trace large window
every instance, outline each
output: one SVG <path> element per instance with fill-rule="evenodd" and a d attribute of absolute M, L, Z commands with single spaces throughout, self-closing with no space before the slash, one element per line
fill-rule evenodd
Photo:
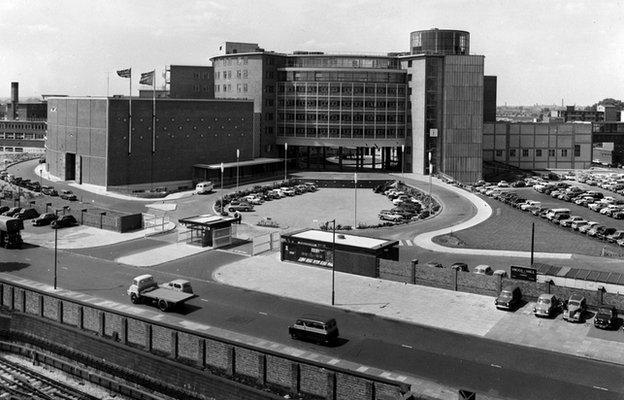
<path fill-rule="evenodd" d="M 574 156 L 576 157 L 580 157 L 581 155 L 581 146 L 579 145 L 575 145 L 574 148 Z"/>

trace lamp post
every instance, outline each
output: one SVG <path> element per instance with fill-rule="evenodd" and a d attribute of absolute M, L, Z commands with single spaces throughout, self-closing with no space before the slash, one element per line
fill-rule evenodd
<path fill-rule="evenodd" d="M 81 209 L 81 225 L 85 224 L 84 223 L 84 213 L 88 211 L 88 209 Z"/>
<path fill-rule="evenodd" d="M 353 229 L 356 229 L 357 225 L 357 172 L 355 172 L 354 175 L 354 222 Z"/>
<path fill-rule="evenodd" d="M 284 174 L 284 181 L 288 180 L 287 179 L 287 160 L 288 156 L 287 155 L 288 145 L 286 142 L 284 145 L 284 165 L 285 169 Z"/>
<path fill-rule="evenodd" d="M 48 208 L 52 206 L 52 203 L 47 203 L 45 204 L 46 208 L 45 210 L 46 214 L 48 212 Z"/>
<path fill-rule="evenodd" d="M 54 276 L 53 285 L 55 291 L 57 288 L 57 245 L 58 231 L 59 227 L 57 226 L 55 227 L 54 228 Z M 55 210 L 55 214 L 58 218 L 58 211 L 60 210 Z"/>
<path fill-rule="evenodd" d="M 239 184 L 239 163 L 240 151 L 238 148 L 236 151 L 236 189 L 238 192 Z"/>
<path fill-rule="evenodd" d="M 432 154 L 430 150 L 428 153 L 429 169 L 429 183 L 428 187 L 429 203 L 428 201 L 429 214 L 431 214 L 431 201 L 432 203 L 431 193 L 432 179 L 433 167 L 431 162 L 432 158 Z"/>
<path fill-rule="evenodd" d="M 331 221 L 333 225 L 332 228 L 333 233 L 332 238 L 332 284 L 331 303 L 332 307 L 335 303 L 335 250 L 335 232 L 336 220 L 334 219 Z"/>
<path fill-rule="evenodd" d="M 223 212 L 223 208 L 224 210 L 223 203 L 223 188 L 224 170 L 224 165 L 222 161 L 220 165 L 221 177 L 221 194 L 220 211 L 221 215 Z"/>
<path fill-rule="evenodd" d="M 100 212 L 100 229 L 104 228 L 103 227 L 103 216 L 104 216 L 108 213 L 106 212 Z"/>

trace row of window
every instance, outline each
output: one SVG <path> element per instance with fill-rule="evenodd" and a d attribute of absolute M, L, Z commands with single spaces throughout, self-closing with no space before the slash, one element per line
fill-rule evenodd
<path fill-rule="evenodd" d="M 224 79 L 232 79 L 233 73 L 232 75 L 233 70 L 229 70 L 225 71 L 226 70 L 222 71 L 216 71 L 215 74 L 215 80 L 220 80 L 222 75 Z M 246 70 L 236 70 L 234 76 L 237 79 L 248 79 L 248 70 L 244 69 Z"/>
<path fill-rule="evenodd" d="M 364 101 L 360 100 L 342 99 L 343 100 L 335 99 L 328 100 L 322 99 L 310 99 L 306 100 L 300 99 L 288 99 L 278 98 L 278 107 L 294 107 L 303 109 L 307 108 L 332 109 L 352 109 L 374 109 L 382 111 L 388 109 L 392 111 L 397 110 L 404 111 L 405 105 L 405 101 L 385 100 L 370 100 Z"/>
<path fill-rule="evenodd" d="M 193 85 L 193 90 L 194 92 L 198 92 L 202 91 L 202 86 L 198 84 L 194 84 L 196 85 Z M 207 85 L 203 85 L 203 92 L 209 92 L 211 91 L 209 86 Z"/>
<path fill-rule="evenodd" d="M 228 84 L 218 85 L 219 84 L 215 85 L 215 91 L 218 92 L 225 92 L 223 93 L 231 92 L 233 91 L 232 86 L 232 84 Z M 248 91 L 248 85 L 247 83 L 239 84 L 241 83 L 237 84 L 236 85 L 236 92 L 239 93 L 247 93 Z"/>
<path fill-rule="evenodd" d="M 21 147 L 4 147 L 0 146 L 0 151 L 9 152 L 23 152 L 23 148 Z"/>
<path fill-rule="evenodd" d="M 44 123 L 39 123 L 35 124 L 29 123 L 6 123 L 0 122 L 0 130 L 12 129 L 23 130 L 45 130 L 46 128 L 46 124 Z"/>
<path fill-rule="evenodd" d="M 574 157 L 581 157 L 581 149 L 580 145 L 574 145 Z M 521 149 L 521 157 L 531 157 L 531 149 Z M 535 153 L 535 157 L 543 157 L 543 149 L 534 149 Z M 556 157 L 556 149 L 548 149 L 548 157 Z M 560 149 L 560 157 L 568 157 L 568 149 Z M 516 157 L 516 149 L 509 149 L 509 157 Z M 503 157 L 504 151 L 502 150 L 495 150 L 496 157 Z"/>
<path fill-rule="evenodd" d="M 247 65 L 248 63 L 248 57 L 226 57 L 228 58 L 223 58 L 214 60 L 213 62 L 213 66 L 222 66 L 243 65 Z"/>
<path fill-rule="evenodd" d="M 311 126 L 303 127 L 283 126 L 278 126 L 278 135 L 285 136 L 320 137 L 349 138 L 377 138 L 381 139 L 390 138 L 403 138 L 405 132 L 404 128 L 400 127 L 389 129 L 379 128 L 343 127 L 327 127 L 321 126 L 317 127 Z"/>
<path fill-rule="evenodd" d="M 279 113 L 278 115 L 278 120 L 283 121 L 300 121 L 304 122 L 327 121 L 343 122 L 347 123 L 354 122 L 376 122 L 381 124 L 390 123 L 405 123 L 405 116 L 401 114 L 397 115 L 393 114 L 357 113 L 300 113 L 296 114 L 290 113 Z"/>
<path fill-rule="evenodd" d="M 33 140 L 37 139 L 42 140 L 44 139 L 44 134 L 40 134 L 20 133 L 0 133 L 0 139 L 15 139 L 22 140 L 22 139 L 29 140 Z"/>
<path fill-rule="evenodd" d="M 404 96 L 406 92 L 405 85 L 393 84 L 364 84 L 346 83 L 320 84 L 316 83 L 294 84 L 279 83 L 277 89 L 279 93 L 302 93 L 321 94 L 364 95 L 373 95 Z"/>
<path fill-rule="evenodd" d="M 320 82 L 324 81 L 339 82 L 368 82 L 391 83 L 406 83 L 406 73 L 400 73 L 366 72 L 356 72 L 318 71 L 288 71 L 279 73 L 279 80 L 294 81 Z"/>
<path fill-rule="evenodd" d="M 385 69 L 398 69 L 399 67 L 398 59 L 394 58 L 372 58 L 364 57 L 342 56 L 291 56 L 287 59 L 286 63 L 288 67 L 310 68 L 311 67 L 334 68 L 362 68 Z"/>
<path fill-rule="evenodd" d="M 205 80 L 208 79 L 209 75 L 209 73 L 208 72 L 204 72 L 200 74 L 199 72 L 194 72 L 194 74 L 193 74 L 195 79 L 200 79 L 200 78 Z"/>

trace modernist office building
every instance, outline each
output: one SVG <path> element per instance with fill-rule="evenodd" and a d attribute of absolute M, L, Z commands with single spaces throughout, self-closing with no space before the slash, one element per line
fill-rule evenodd
<path fill-rule="evenodd" d="M 302 160 L 304 166 L 321 159 L 323 164 L 333 154 L 339 165 L 346 153 L 355 158 L 355 168 L 364 166 L 364 154 L 370 154 L 367 162 L 371 167 L 429 173 L 429 154 L 435 172 L 444 172 L 463 182 L 472 182 L 481 176 L 482 154 L 481 140 L 485 105 L 495 103 L 495 98 L 484 99 L 484 56 L 470 55 L 469 32 L 434 29 L 412 32 L 410 51 L 376 56 L 366 55 L 329 54 L 298 51 L 288 54 L 266 51 L 253 43 L 226 43 L 221 49 L 223 54 L 213 57 L 215 98 L 233 99 L 244 98 L 254 100 L 253 157 L 273 157 L 288 149 L 288 157 Z"/>
<path fill-rule="evenodd" d="M 153 129 L 152 111 L 154 103 L 151 99 L 132 97 L 132 127 L 130 131 L 129 97 L 116 96 L 99 98 L 91 97 L 48 97 L 48 127 L 46 157 L 49 173 L 62 179 L 102 186 L 114 190 L 126 192 L 161 187 L 172 189 L 191 186 L 193 178 L 193 165 L 211 162 L 235 162 L 238 148 L 241 161 L 252 159 L 251 137 L 252 127 L 252 101 L 244 100 L 155 99 L 155 135 Z"/>
<path fill-rule="evenodd" d="M 13 155 L 25 153 L 43 154 L 45 145 L 46 123 L 47 107 L 45 102 L 38 103 L 28 102 L 19 102 L 19 86 L 18 82 L 11 82 L 11 101 L 6 106 L 5 119 L 0 121 L 0 154 L 11 154 Z"/>

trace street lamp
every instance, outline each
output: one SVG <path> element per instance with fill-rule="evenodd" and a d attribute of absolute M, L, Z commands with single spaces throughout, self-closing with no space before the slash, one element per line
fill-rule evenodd
<path fill-rule="evenodd" d="M 53 285 L 55 291 L 57 288 L 57 246 L 58 232 L 59 226 L 55 226 L 54 229 L 54 276 Z M 59 209 L 55 210 L 55 214 L 58 220 L 58 215 Z"/>
<path fill-rule="evenodd" d="M 287 160 L 288 156 L 287 155 L 288 145 L 286 142 L 284 145 L 284 165 L 285 169 L 284 174 L 284 181 L 288 180 L 287 179 Z"/>
<path fill-rule="evenodd" d="M 334 219 L 331 221 L 333 225 L 332 228 L 333 233 L 332 238 L 332 284 L 331 303 L 332 307 L 335 303 L 335 254 L 336 256 L 335 249 L 335 234 L 336 220 Z"/>
<path fill-rule="evenodd" d="M 47 214 L 48 211 L 48 208 L 52 206 L 52 203 L 47 203 L 45 204 L 46 208 L 45 210 Z"/>
<path fill-rule="evenodd" d="M 355 172 L 354 175 L 354 222 L 353 229 L 356 229 L 357 225 L 357 172 Z"/>
<path fill-rule="evenodd" d="M 239 188 L 239 163 L 240 151 L 238 148 L 236 151 L 236 188 L 237 192 Z"/>
<path fill-rule="evenodd" d="M 222 215 L 224 207 L 223 204 L 223 187 L 224 165 L 222 161 L 220 165 L 221 175 L 221 194 L 220 211 Z"/>
<path fill-rule="evenodd" d="M 432 154 L 430 150 L 428 153 L 429 169 L 429 185 L 428 189 L 429 195 L 429 201 L 428 206 L 429 210 L 429 214 L 431 214 L 431 202 L 432 204 L 431 192 L 432 180 L 433 166 L 431 162 L 432 158 Z"/>

